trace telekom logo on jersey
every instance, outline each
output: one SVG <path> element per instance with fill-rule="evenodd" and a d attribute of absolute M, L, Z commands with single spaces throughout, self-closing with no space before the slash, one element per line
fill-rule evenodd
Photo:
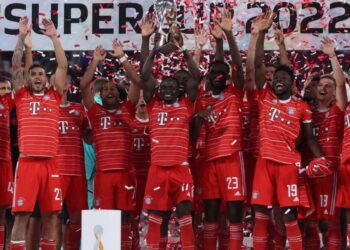
<path fill-rule="evenodd" d="M 141 150 L 144 146 L 144 138 L 134 138 L 134 148 L 137 150 Z"/>
<path fill-rule="evenodd" d="M 350 128 L 350 114 L 346 115 L 345 116 L 345 124 L 347 128 Z"/>
<path fill-rule="evenodd" d="M 166 112 L 159 112 L 158 115 L 158 120 L 157 120 L 161 126 L 165 125 L 165 123 L 167 120 L 168 113 Z"/>
<path fill-rule="evenodd" d="M 108 129 L 108 128 L 111 124 L 111 117 L 101 117 L 100 122 L 100 126 L 101 124 L 102 129 Z"/>
<path fill-rule="evenodd" d="M 271 121 L 275 121 L 278 117 L 281 112 L 281 111 L 273 107 L 270 109 L 269 116 Z"/>
<path fill-rule="evenodd" d="M 61 134 L 67 134 L 68 128 L 69 130 L 68 121 L 59 121 L 59 125 Z"/>
<path fill-rule="evenodd" d="M 30 102 L 29 104 L 30 108 L 29 109 L 31 113 L 31 114 L 36 115 L 37 115 L 39 110 L 40 110 L 40 102 Z"/>

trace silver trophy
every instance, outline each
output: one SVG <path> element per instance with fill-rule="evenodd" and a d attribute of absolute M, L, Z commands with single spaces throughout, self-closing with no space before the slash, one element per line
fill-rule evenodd
<path fill-rule="evenodd" d="M 177 6 L 175 0 L 156 0 L 155 4 L 154 5 L 154 9 L 158 19 L 158 24 L 159 22 L 157 33 L 161 34 L 160 35 L 160 40 L 156 43 L 156 47 L 158 48 L 162 46 L 166 43 L 167 38 L 167 34 L 163 31 L 165 20 L 171 21 L 175 21 L 176 19 L 176 14 Z"/>

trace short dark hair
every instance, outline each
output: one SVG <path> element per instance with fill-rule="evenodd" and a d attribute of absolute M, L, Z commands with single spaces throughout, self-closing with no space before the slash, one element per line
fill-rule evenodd
<path fill-rule="evenodd" d="M 10 82 L 10 79 L 4 76 L 0 76 L 0 82 L 8 82 L 6 81 Z"/>
<path fill-rule="evenodd" d="M 283 65 L 284 64 L 277 66 L 277 67 L 274 73 L 275 74 L 280 71 L 284 71 L 284 72 L 288 73 L 291 78 L 292 81 L 294 81 L 295 77 L 293 70 L 287 65 Z"/>
<path fill-rule="evenodd" d="M 211 68 L 216 65 L 221 65 L 225 66 L 227 70 L 227 74 L 231 73 L 230 72 L 230 66 L 225 62 L 220 60 L 216 60 L 212 62 L 209 64 L 209 72 Z"/>
<path fill-rule="evenodd" d="M 116 86 L 119 92 L 119 96 L 121 101 L 125 101 L 126 100 L 128 96 L 127 91 L 123 87 L 116 83 L 106 78 L 101 78 L 97 79 L 100 84 L 100 88 L 99 91 L 101 92 L 103 86 L 109 82 L 113 82 Z"/>
<path fill-rule="evenodd" d="M 274 67 L 276 69 L 278 66 L 278 64 L 270 62 L 268 63 L 267 64 L 266 62 L 265 67 Z"/>
<path fill-rule="evenodd" d="M 176 82 L 179 87 L 179 82 L 175 77 L 171 76 L 165 76 L 162 78 L 162 82 L 166 81 L 167 80 L 171 80 Z"/>
<path fill-rule="evenodd" d="M 36 63 L 34 64 L 33 64 L 29 67 L 28 71 L 29 73 L 32 69 L 37 68 L 41 68 L 46 72 L 45 68 L 41 65 Z"/>

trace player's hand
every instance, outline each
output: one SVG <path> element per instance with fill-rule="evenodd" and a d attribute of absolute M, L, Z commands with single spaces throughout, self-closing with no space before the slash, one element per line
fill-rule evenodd
<path fill-rule="evenodd" d="M 321 42 L 321 46 L 322 52 L 330 57 L 336 56 L 335 51 L 334 41 L 328 37 L 324 37 Z"/>
<path fill-rule="evenodd" d="M 271 9 L 269 9 L 264 13 L 263 13 L 254 19 L 252 23 L 252 27 L 251 32 L 254 33 L 258 33 L 263 31 L 267 31 L 272 25 L 273 21 L 273 18 Z"/>
<path fill-rule="evenodd" d="M 145 17 L 143 19 L 141 23 L 141 25 L 142 37 L 146 37 L 149 38 L 156 30 L 156 18 L 154 13 L 147 13 Z"/>
<path fill-rule="evenodd" d="M 26 16 L 22 17 L 21 16 L 19 23 L 19 36 L 23 38 L 29 33 L 30 29 L 28 25 L 29 21 L 28 17 Z"/>
<path fill-rule="evenodd" d="M 202 118 L 202 119 L 206 119 L 212 115 L 213 111 L 211 107 L 210 106 L 206 109 L 204 109 L 200 111 L 195 115 Z"/>
<path fill-rule="evenodd" d="M 303 87 L 304 92 L 306 89 L 310 84 L 315 76 L 319 74 L 316 72 L 314 72 L 310 74 L 305 81 Z"/>
<path fill-rule="evenodd" d="M 122 43 L 118 40 L 116 39 L 114 40 L 113 40 L 112 44 L 113 50 L 114 51 L 109 53 L 109 54 L 114 57 L 120 58 L 124 56 L 125 54 L 124 50 L 123 49 Z"/>
<path fill-rule="evenodd" d="M 46 30 L 42 31 L 43 34 L 49 37 L 53 37 L 57 35 L 57 31 L 56 28 L 53 23 L 52 20 L 51 20 L 44 18 L 42 22 L 43 25 L 45 29 Z"/>
<path fill-rule="evenodd" d="M 222 29 L 216 24 L 215 23 L 211 26 L 210 31 L 211 35 L 216 39 L 218 39 L 216 40 L 222 39 L 223 33 Z"/>
<path fill-rule="evenodd" d="M 275 41 L 279 48 L 280 47 L 284 45 L 284 35 L 282 30 L 279 29 L 275 31 Z"/>
<path fill-rule="evenodd" d="M 331 163 L 323 157 L 321 158 L 315 159 L 310 162 L 306 169 L 306 174 L 311 178 L 323 177 L 331 175 L 333 172 L 333 170 L 331 168 Z"/>
<path fill-rule="evenodd" d="M 203 49 L 203 48 L 206 44 L 207 43 L 209 38 L 208 35 L 207 31 L 202 27 L 197 27 L 195 30 L 195 40 L 196 48 Z"/>
<path fill-rule="evenodd" d="M 177 24 L 173 24 L 172 26 L 171 24 L 170 31 L 172 35 L 173 41 L 173 42 L 177 47 L 181 48 L 184 44 L 184 43 L 180 28 Z"/>
<path fill-rule="evenodd" d="M 214 22 L 226 33 L 232 32 L 233 25 L 232 22 L 232 17 L 231 12 L 227 9 L 225 9 L 223 13 L 221 18 L 214 18 Z"/>
<path fill-rule="evenodd" d="M 25 49 L 26 48 L 32 48 L 32 42 L 31 31 L 29 31 L 26 36 L 24 42 Z"/>
<path fill-rule="evenodd" d="M 103 60 L 106 58 L 106 54 L 107 54 L 105 50 L 102 45 L 100 45 L 96 47 L 94 51 L 94 55 L 93 56 L 94 60 L 102 61 Z"/>

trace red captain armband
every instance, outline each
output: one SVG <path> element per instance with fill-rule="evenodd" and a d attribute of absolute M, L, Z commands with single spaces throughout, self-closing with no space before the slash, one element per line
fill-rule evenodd
<path fill-rule="evenodd" d="M 333 172 L 332 168 L 331 167 L 331 163 L 323 157 L 321 158 L 315 159 L 310 162 L 306 169 L 306 173 L 308 177 L 312 178 L 323 177 L 331 175 Z"/>

